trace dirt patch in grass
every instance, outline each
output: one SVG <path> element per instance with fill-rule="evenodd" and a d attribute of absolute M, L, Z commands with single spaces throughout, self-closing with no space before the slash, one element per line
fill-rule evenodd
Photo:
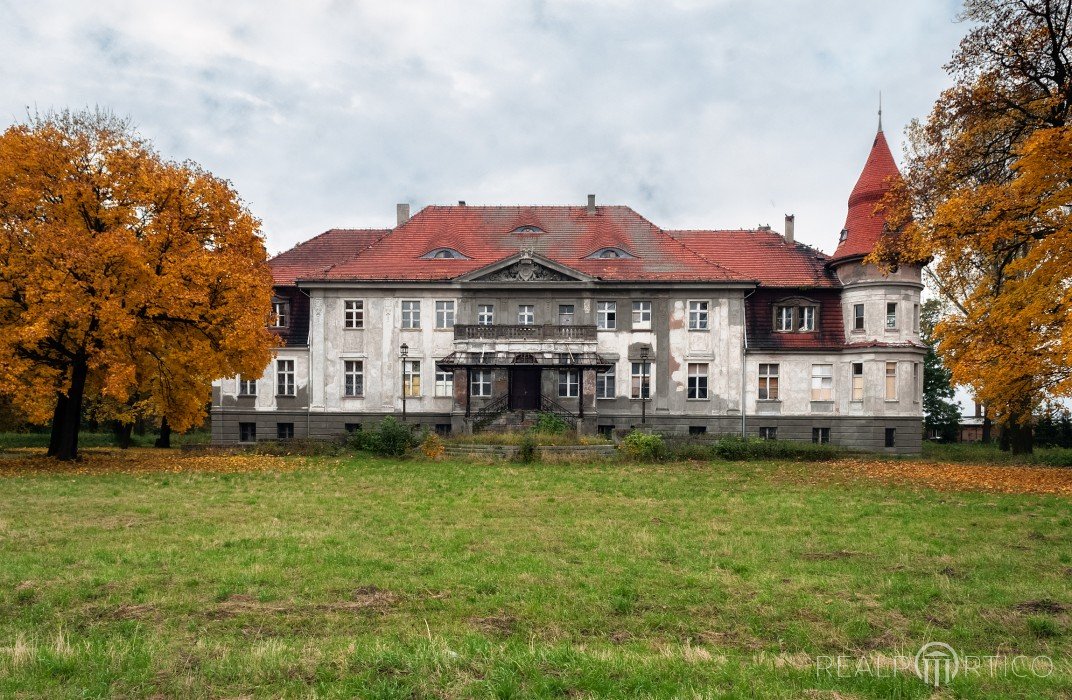
<path fill-rule="evenodd" d="M 1025 601 L 1014 606 L 1014 608 L 1022 612 L 1034 613 L 1059 614 L 1068 610 L 1069 606 L 1059 602 L 1048 599 L 1040 599 L 1042 600 Z"/>
<path fill-rule="evenodd" d="M 364 611 L 384 614 L 399 603 L 402 599 L 398 594 L 372 586 L 359 588 L 355 591 L 352 599 L 325 603 L 298 604 L 282 601 L 263 602 L 247 595 L 233 594 L 206 612 L 208 618 L 218 620 L 230 618 L 240 614 L 297 615 L 306 615 L 313 612 L 331 612 Z"/>
<path fill-rule="evenodd" d="M 856 551 L 844 550 L 829 552 L 807 552 L 800 554 L 803 559 L 823 561 L 845 559 L 865 555 L 865 553 Z"/>
<path fill-rule="evenodd" d="M 485 634 L 500 636 L 509 636 L 515 632 L 518 624 L 517 618 L 504 614 L 500 614 L 495 616 L 470 618 L 469 623 L 478 630 Z"/>
<path fill-rule="evenodd" d="M 943 491 L 984 491 L 1015 494 L 1027 493 L 1060 495 L 1072 497 L 1072 469 L 1028 466 L 969 465 L 956 463 L 934 463 L 914 461 L 845 459 L 833 462 L 812 465 L 792 471 L 792 480 L 813 483 L 868 480 L 901 485 L 915 485 Z"/>
<path fill-rule="evenodd" d="M 143 448 L 121 450 L 117 448 L 94 448 L 81 450 L 79 460 L 63 463 L 47 457 L 41 448 L 25 448 L 17 450 L 17 456 L 0 461 L 0 477 L 51 475 L 155 474 L 192 472 L 243 473 L 273 471 L 293 471 L 307 464 L 305 459 L 251 454 L 189 452 Z"/>

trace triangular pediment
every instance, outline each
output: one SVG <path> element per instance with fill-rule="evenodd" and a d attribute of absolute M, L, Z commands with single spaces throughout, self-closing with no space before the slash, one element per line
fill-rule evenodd
<path fill-rule="evenodd" d="M 462 276 L 460 281 L 485 282 L 586 282 L 595 279 L 585 274 L 532 252 L 521 252 Z"/>

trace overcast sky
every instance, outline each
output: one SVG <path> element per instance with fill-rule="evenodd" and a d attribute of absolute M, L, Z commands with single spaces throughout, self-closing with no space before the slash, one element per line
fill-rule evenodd
<path fill-rule="evenodd" d="M 116 2 L 0 2 L 0 117 L 4 125 L 24 119 L 29 110 L 100 105 L 132 119 L 168 158 L 194 160 L 231 181 L 263 222 L 270 250 L 275 253 L 330 227 L 391 227 L 396 202 L 410 201 L 415 210 L 428 204 L 583 204 L 589 192 L 602 204 L 627 204 L 663 228 L 751 228 L 767 222 L 780 231 L 784 213 L 796 213 L 798 238 L 830 253 L 844 220 L 847 197 L 867 154 L 876 126 L 877 95 L 883 92 L 885 133 L 899 159 L 903 130 L 910 119 L 924 116 L 948 79 L 941 69 L 967 27 L 954 21 L 960 2 L 937 0 L 791 2 L 787 0 L 749 0 L 654 2 L 489 1 Z"/>

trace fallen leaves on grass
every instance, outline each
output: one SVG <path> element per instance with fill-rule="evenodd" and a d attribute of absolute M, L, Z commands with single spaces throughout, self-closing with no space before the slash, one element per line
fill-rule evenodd
<path fill-rule="evenodd" d="M 0 477 L 41 475 L 48 474 L 69 475 L 130 474 L 135 475 L 192 472 L 239 473 L 271 471 L 291 471 L 302 467 L 306 461 L 299 458 L 240 453 L 214 452 L 188 452 L 142 448 L 119 449 L 115 448 L 94 448 L 80 450 L 80 459 L 70 462 L 62 462 L 46 457 L 43 449 L 17 449 L 0 460 Z"/>
<path fill-rule="evenodd" d="M 809 481 L 845 480 L 864 479 L 896 484 L 923 486 L 937 490 L 975 490 L 1015 494 L 1030 493 L 1072 496 L 1072 469 L 1020 466 L 969 465 L 962 464 L 908 461 L 847 459 L 823 464 L 810 465 L 801 473 Z"/>

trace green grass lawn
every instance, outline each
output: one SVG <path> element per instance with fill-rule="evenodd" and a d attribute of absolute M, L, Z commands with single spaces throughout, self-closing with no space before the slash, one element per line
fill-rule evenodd
<path fill-rule="evenodd" d="M 0 478 L 0 696 L 545 697 L 923 698 L 933 694 L 909 669 L 856 674 L 857 656 L 873 668 L 939 640 L 970 656 L 1048 655 L 1055 665 L 1049 677 L 990 671 L 958 674 L 942 698 L 1068 697 L 1072 692 L 1072 511 L 1068 498 L 945 491 L 810 479 L 810 466 L 785 464 L 489 465 L 357 458 L 308 460 L 297 471 L 242 474 L 52 475 Z M 824 658 L 844 654 L 840 678 Z"/>

